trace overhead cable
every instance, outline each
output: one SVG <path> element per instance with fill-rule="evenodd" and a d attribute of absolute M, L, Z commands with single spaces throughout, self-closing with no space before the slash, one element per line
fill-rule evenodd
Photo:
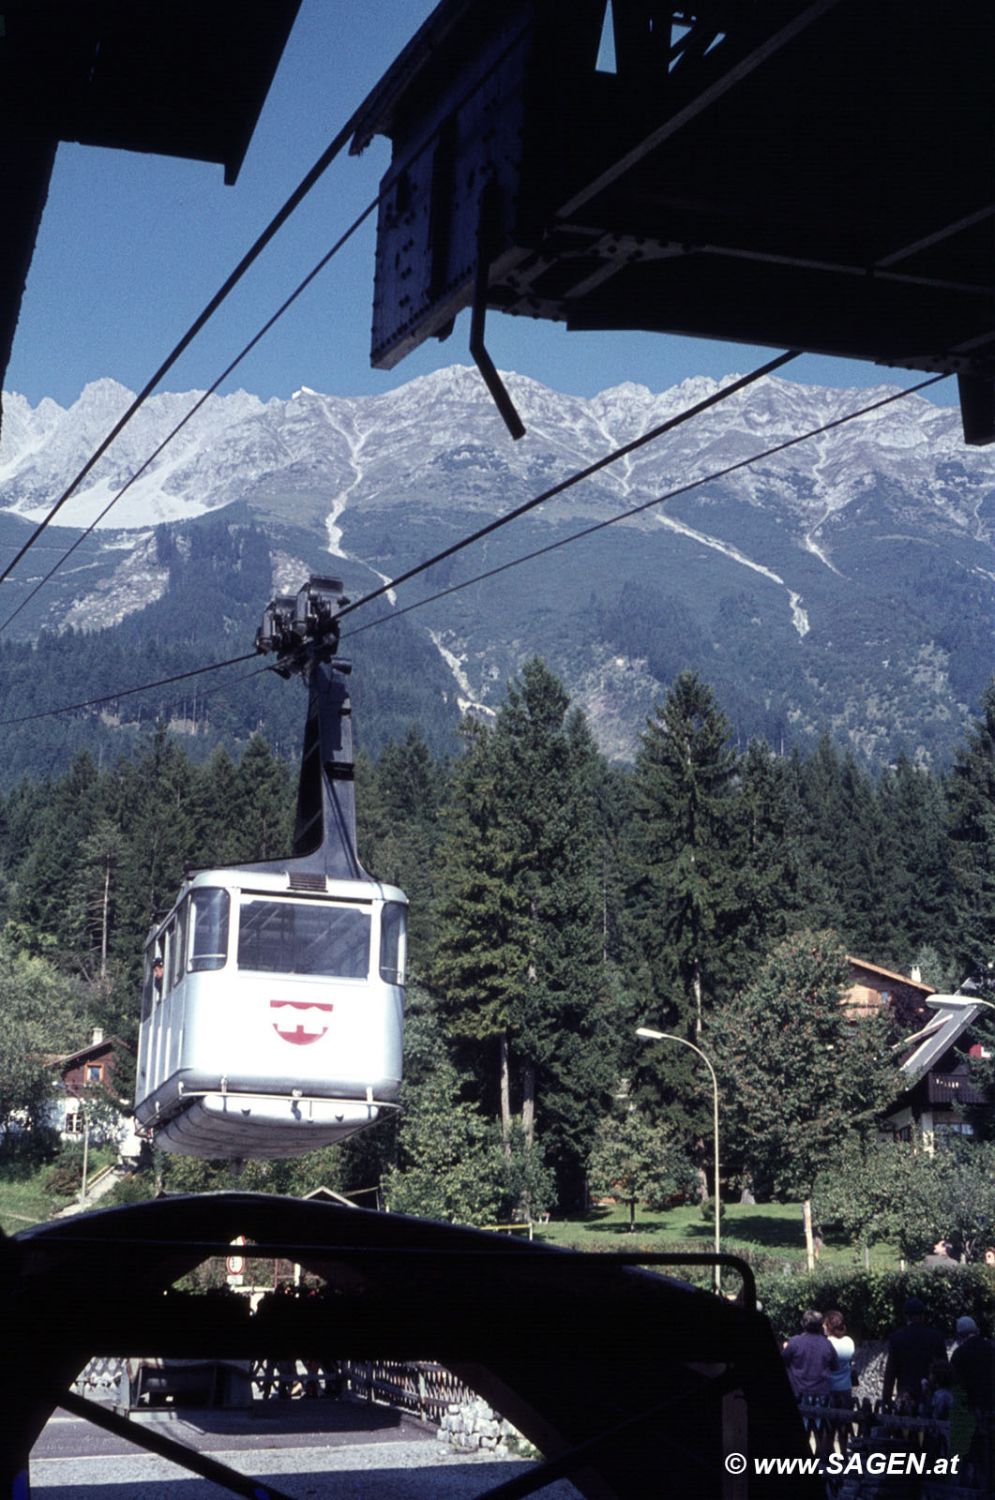
<path fill-rule="evenodd" d="M 240 664 L 257 658 L 257 653 L 251 652 L 224 661 L 189 670 L 146 683 L 122 689 L 112 693 L 52 709 L 0 720 L 0 727 L 10 727 L 43 719 L 61 714 L 99 706 L 133 695 L 199 676 L 209 672 Z M 262 667 L 259 671 L 267 671 L 269 667 Z M 257 675 L 253 673 L 244 676 Z"/>
<path fill-rule="evenodd" d="M 457 592 L 601 531 L 611 526 L 773 456 L 921 391 L 949 377 L 947 371 L 856 410 L 671 490 L 613 516 L 451 586 L 403 608 L 381 616 L 344 634 L 342 639 L 349 639 L 369 629 L 396 619 Z"/>
<path fill-rule="evenodd" d="M 339 610 L 337 618 L 343 618 L 362 606 L 400 586 L 444 560 L 500 529 L 614 463 L 656 440 L 705 411 L 727 400 L 735 394 L 799 357 L 801 351 L 786 351 L 646 432 L 639 437 L 619 447 L 455 543 Z"/>
<path fill-rule="evenodd" d="M 323 175 L 353 134 L 360 112 L 356 111 L 336 135 L 224 282 L 170 352 L 62 493 L 10 563 L 0 573 L 0 583 L 4 582 L 108 449 L 261 254 L 279 230 Z"/>
<path fill-rule="evenodd" d="M 278 308 L 172 429 L 72 544 L 63 552 L 56 562 L 0 624 L 0 632 L 8 626 L 92 533 L 109 512 L 210 398 L 302 294 L 359 228 L 377 205 L 377 200 L 373 200 L 302 280 Z M 6 573 L 0 577 L 0 582 L 7 577 Z"/>

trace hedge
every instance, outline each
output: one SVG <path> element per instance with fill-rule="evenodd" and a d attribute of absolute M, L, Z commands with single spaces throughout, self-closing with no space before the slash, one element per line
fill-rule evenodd
<path fill-rule="evenodd" d="M 802 1312 L 811 1307 L 824 1312 L 836 1307 L 842 1311 L 849 1330 L 858 1340 L 883 1339 L 905 1321 L 904 1304 L 909 1296 L 919 1297 L 927 1307 L 929 1321 L 952 1339 L 957 1318 L 965 1314 L 974 1317 L 982 1331 L 990 1334 L 995 1324 L 995 1269 L 974 1264 L 937 1269 L 919 1267 L 904 1271 L 835 1270 L 803 1275 L 758 1275 L 758 1297 L 776 1332 L 787 1337 L 799 1331 Z"/>

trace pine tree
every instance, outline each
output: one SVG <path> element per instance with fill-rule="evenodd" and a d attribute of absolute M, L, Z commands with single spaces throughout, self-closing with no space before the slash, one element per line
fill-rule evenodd
<path fill-rule="evenodd" d="M 800 922 L 808 897 L 805 857 L 798 833 L 791 766 L 785 759 L 777 757 L 763 741 L 752 740 L 740 762 L 737 791 L 737 815 L 741 861 L 740 889 L 743 911 L 737 934 L 742 953 L 753 958 L 769 950 L 771 944 Z"/>
<path fill-rule="evenodd" d="M 255 733 L 244 750 L 231 789 L 231 819 L 237 834 L 236 863 L 276 859 L 291 851 L 296 790 L 296 779 L 285 762 L 275 755 L 263 736 Z"/>
<path fill-rule="evenodd" d="M 77 756 L 67 774 L 49 788 L 44 807 L 36 810 L 36 826 L 27 857 L 20 870 L 14 916 L 37 939 L 35 946 L 43 946 L 47 937 L 49 952 L 68 948 L 76 934 L 73 915 L 82 849 L 103 815 L 100 781 L 96 766 L 88 754 Z"/>
<path fill-rule="evenodd" d="M 741 917 L 735 865 L 736 811 L 734 794 L 735 762 L 728 726 L 708 687 L 687 671 L 676 680 L 664 704 L 641 737 L 633 783 L 632 871 L 632 931 L 648 970 L 651 1003 L 663 1008 L 670 1027 L 692 1037 L 700 1035 L 705 1016 L 731 977 L 730 937 Z"/>
<path fill-rule="evenodd" d="M 957 956 L 964 975 L 989 981 L 989 967 L 993 961 L 993 936 L 995 932 L 995 678 L 982 697 L 981 714 L 968 734 L 966 744 L 958 751 L 949 779 L 951 870 L 951 924 Z"/>
<path fill-rule="evenodd" d="M 446 794 L 448 775 L 446 765 L 434 759 L 419 731 L 411 729 L 403 742 L 386 746 L 366 782 L 362 858 L 378 878 L 401 887 L 409 898 L 409 958 L 415 973 L 419 972 L 430 939 L 430 914 L 435 891 L 435 873 L 441 836 L 441 807 Z"/>
<path fill-rule="evenodd" d="M 885 847 L 885 830 L 879 802 L 870 776 L 858 763 L 851 751 L 843 757 L 840 774 L 837 833 L 834 851 L 840 904 L 842 911 L 840 929 L 852 951 L 863 955 L 890 947 L 895 935 L 887 929 L 883 920 L 889 883 L 888 862 Z"/>
<path fill-rule="evenodd" d="M 903 758 L 882 778 L 878 791 L 886 876 L 879 906 L 881 929 L 890 935 L 887 949 L 879 950 L 879 961 L 908 973 L 921 949 L 934 949 L 930 964 L 939 974 L 946 966 L 938 954 L 952 951 L 949 923 L 950 884 L 948 871 L 947 808 L 944 784 L 939 777 Z M 936 979 L 924 970 L 924 977 L 935 985 Z"/>
<path fill-rule="evenodd" d="M 121 825 L 124 842 L 120 864 L 118 924 L 111 943 L 123 976 L 136 990 L 144 940 L 152 920 L 168 911 L 180 885 L 195 842 L 195 825 L 193 811 L 195 773 L 185 753 L 172 742 L 161 725 L 144 754 L 133 763 L 123 766 L 116 780 L 114 814 Z"/>
<path fill-rule="evenodd" d="M 563 687 L 541 662 L 531 660 L 513 685 L 492 729 L 472 729 L 468 754 L 455 769 L 449 826 L 442 853 L 433 981 L 450 1034 L 482 1042 L 495 1061 L 496 1092 L 505 1150 L 510 1152 L 512 1115 L 519 1114 L 527 1150 L 538 1135 L 557 1170 L 561 1193 L 577 1193 L 596 1114 L 596 1100 L 608 1094 L 616 1068 L 618 1028 L 604 963 L 602 864 L 595 795 L 601 765 L 582 716 L 571 713 Z"/>
<path fill-rule="evenodd" d="M 814 928 L 842 929 L 845 914 L 841 898 L 842 868 L 845 838 L 841 757 L 828 735 L 822 734 L 813 753 L 805 759 L 797 753 L 791 758 L 796 792 L 798 825 L 805 853 L 807 868 L 806 921 Z"/>

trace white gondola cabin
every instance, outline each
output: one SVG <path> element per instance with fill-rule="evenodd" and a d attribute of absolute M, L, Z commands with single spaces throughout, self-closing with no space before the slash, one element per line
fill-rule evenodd
<path fill-rule="evenodd" d="M 379 883 L 361 867 L 356 851 L 350 707 L 344 681 L 348 666 L 331 660 L 336 640 L 332 599 L 341 586 L 332 580 L 314 580 L 294 599 L 273 601 L 258 640 L 261 648 L 280 651 L 279 671 L 306 670 L 310 687 L 293 854 L 282 860 L 195 872 L 188 878 L 168 916 L 154 928 L 146 943 L 135 1112 L 138 1125 L 165 1150 L 211 1158 L 280 1158 L 332 1144 L 376 1121 L 385 1108 L 396 1107 L 401 1079 L 407 900 L 400 889 Z"/>
<path fill-rule="evenodd" d="M 395 1103 L 400 1089 L 406 899 L 399 889 L 374 883 L 313 878 L 304 890 L 293 874 L 254 874 L 236 869 L 198 872 L 182 890 L 173 910 L 146 947 L 138 1078 L 138 1123 L 155 1131 L 158 1145 L 170 1150 L 215 1157 L 282 1157 L 335 1142 L 377 1119 L 382 1105 Z"/>

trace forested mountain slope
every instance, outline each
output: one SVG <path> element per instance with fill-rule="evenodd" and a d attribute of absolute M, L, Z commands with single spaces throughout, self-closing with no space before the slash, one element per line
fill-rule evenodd
<path fill-rule="evenodd" d="M 879 764 L 903 754 L 938 765 L 948 758 L 990 676 L 995 615 L 995 454 L 962 445 L 956 414 L 915 396 L 719 479 L 362 634 L 344 648 L 356 657 L 360 733 L 374 746 L 416 721 L 436 745 L 449 743 L 460 708 L 494 712 L 506 681 L 537 650 L 557 669 L 609 755 L 631 761 L 644 719 L 680 670 L 691 667 L 713 685 L 741 744 L 757 733 L 777 747 L 812 746 L 823 728 Z M 275 591 L 297 586 L 310 571 L 343 575 L 348 593 L 359 596 L 716 389 L 699 378 L 660 394 L 630 384 L 582 400 L 513 375 L 508 378 L 529 430 L 521 444 L 510 443 L 475 371 L 451 367 L 378 397 L 327 397 L 303 387 L 289 400 L 262 401 L 244 392 L 211 399 L 0 637 L 5 641 L 60 635 L 35 658 L 0 657 L 18 679 L 0 707 L 3 720 L 249 650 L 259 611 Z M 817 427 L 887 393 L 820 389 L 771 378 L 653 443 L 352 618 L 351 629 L 390 614 Z M 8 396 L 0 463 L 0 546 L 15 547 L 131 397 L 112 381 L 100 381 L 67 410 Z M 3 592 L 8 614 L 155 447 L 195 396 L 154 396 L 74 499 Z M 280 745 L 286 733 L 271 695 L 257 684 L 228 697 L 188 693 L 183 717 L 202 726 L 205 744 L 261 726 Z M 119 724 L 74 721 L 69 730 L 44 730 L 49 744 L 104 746 L 126 742 L 134 711 L 122 704 Z M 8 774 L 48 755 L 33 728 L 5 754 Z M 173 693 L 142 700 L 142 715 L 172 714 Z"/>

